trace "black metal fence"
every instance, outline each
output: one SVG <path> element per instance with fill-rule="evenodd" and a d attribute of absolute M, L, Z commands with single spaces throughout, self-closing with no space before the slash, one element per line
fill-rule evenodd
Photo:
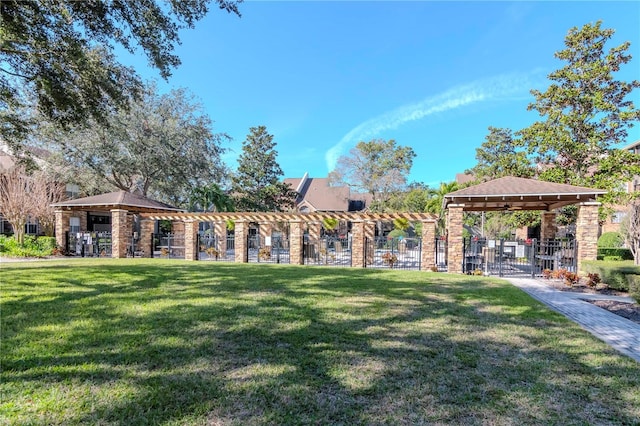
<path fill-rule="evenodd" d="M 399 238 L 377 237 L 373 239 L 365 238 L 365 265 L 369 268 L 389 268 L 411 270 L 419 270 L 421 262 L 421 240 L 418 238 Z"/>
<path fill-rule="evenodd" d="M 305 238 L 303 245 L 303 263 L 308 265 L 333 266 L 350 267 L 352 264 L 352 254 L 350 240 L 347 238 L 340 238 L 327 236 L 320 239 L 311 239 Z"/>
<path fill-rule="evenodd" d="M 111 257 L 112 253 L 112 237 L 111 232 L 65 232 L 65 251 L 68 256 L 94 257 Z"/>
<path fill-rule="evenodd" d="M 199 250 L 198 257 L 199 260 L 221 261 L 234 261 L 235 255 L 235 241 L 233 235 L 223 237 L 216 235 L 198 235 L 198 246 Z"/>
<path fill-rule="evenodd" d="M 436 250 L 435 257 L 436 257 L 435 262 L 436 267 L 438 271 L 442 272 L 447 271 L 447 259 L 448 241 L 446 236 L 440 236 L 436 237 L 435 244 L 435 252 Z"/>
<path fill-rule="evenodd" d="M 183 259 L 185 258 L 185 237 L 184 233 L 168 233 L 166 234 L 153 234 L 152 240 L 153 242 L 153 257 Z"/>
<path fill-rule="evenodd" d="M 287 238 L 283 236 L 277 236 L 269 237 L 261 236 L 256 234 L 247 236 L 247 257 L 249 263 L 290 263 L 290 251 L 289 242 Z"/>
<path fill-rule="evenodd" d="M 488 239 L 476 237 L 464 240 L 463 273 L 479 275 L 516 276 L 529 276 L 533 277 L 541 275 L 545 269 L 552 270 L 565 269 L 572 272 L 576 272 L 577 246 L 576 240 L 570 239 L 553 239 L 540 242 L 534 239 L 520 240 Z"/>

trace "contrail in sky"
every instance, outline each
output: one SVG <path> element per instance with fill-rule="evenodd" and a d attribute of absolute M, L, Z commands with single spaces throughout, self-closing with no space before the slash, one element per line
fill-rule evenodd
<path fill-rule="evenodd" d="M 530 90 L 533 86 L 531 75 L 517 74 L 510 74 L 473 82 L 469 84 L 454 87 L 444 92 L 427 98 L 419 102 L 402 106 L 366 121 L 353 128 L 336 144 L 324 153 L 328 171 L 335 169 L 338 158 L 352 143 L 372 138 L 384 131 L 395 129 L 408 122 L 418 120 L 430 115 L 463 107 L 478 102 L 501 99 Z"/>

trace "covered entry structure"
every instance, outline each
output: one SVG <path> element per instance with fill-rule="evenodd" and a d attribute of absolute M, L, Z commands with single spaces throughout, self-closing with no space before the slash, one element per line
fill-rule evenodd
<path fill-rule="evenodd" d="M 446 194 L 443 201 L 443 208 L 447 210 L 448 254 L 448 271 L 461 274 L 466 269 L 466 262 L 470 259 L 465 259 L 463 233 L 463 212 L 535 210 L 542 212 L 541 234 L 539 247 L 546 242 L 554 240 L 556 235 L 556 209 L 570 205 L 578 204 L 578 215 L 576 227 L 576 248 L 577 270 L 580 270 L 582 260 L 596 260 L 598 231 L 598 210 L 600 205 L 596 196 L 606 194 L 604 190 L 541 181 L 516 177 L 503 177 Z M 532 255 L 547 256 L 538 252 Z"/>

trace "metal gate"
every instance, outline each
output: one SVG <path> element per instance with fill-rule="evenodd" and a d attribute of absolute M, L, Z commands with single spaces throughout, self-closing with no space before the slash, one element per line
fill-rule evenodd
<path fill-rule="evenodd" d="M 314 240 L 305 238 L 303 245 L 303 263 L 309 265 L 339 266 L 350 267 L 352 262 L 350 242 L 348 238 L 340 238 L 326 236 L 320 239 Z"/>
<path fill-rule="evenodd" d="M 439 272 L 447 272 L 447 255 L 448 245 L 446 236 L 440 236 L 436 238 L 435 245 L 436 255 L 435 263 L 436 267 Z"/>
<path fill-rule="evenodd" d="M 234 235 L 229 236 L 209 235 L 198 235 L 198 246 L 199 250 L 198 255 L 198 260 L 225 261 L 234 261 L 235 253 Z M 223 240 L 224 237 L 227 240 Z"/>
<path fill-rule="evenodd" d="M 365 238 L 365 265 L 369 268 L 389 268 L 411 270 L 419 270 L 421 261 L 421 239 L 417 238 L 399 238 L 377 237 L 373 239 Z"/>
<path fill-rule="evenodd" d="M 290 263 L 290 259 L 289 240 L 284 236 L 279 236 L 266 237 L 255 234 L 247 236 L 247 254 L 248 262 L 253 263 Z"/>
<path fill-rule="evenodd" d="M 168 233 L 166 234 L 153 234 L 152 238 L 153 244 L 153 257 L 166 258 L 170 258 L 185 259 L 185 237 L 184 233 Z"/>
<path fill-rule="evenodd" d="M 65 237 L 65 253 L 70 256 L 93 257 L 111 257 L 112 253 L 112 239 L 111 232 L 66 232 Z"/>
<path fill-rule="evenodd" d="M 488 239 L 475 237 L 464 240 L 463 251 L 463 272 L 476 275 L 519 276 L 528 276 L 533 277 L 541 275 L 544 269 L 553 270 L 565 269 L 574 272 L 576 269 L 577 245 L 575 240 L 563 239 L 546 240 L 541 243 L 534 239 L 520 240 Z"/>

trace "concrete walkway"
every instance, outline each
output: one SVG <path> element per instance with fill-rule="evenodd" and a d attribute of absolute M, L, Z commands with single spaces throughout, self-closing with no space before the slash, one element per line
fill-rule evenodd
<path fill-rule="evenodd" d="M 601 340 L 607 343 L 620 352 L 640 362 L 640 325 L 587 302 L 584 300 L 613 300 L 627 302 L 634 302 L 630 297 L 614 296 L 583 293 L 567 292 L 555 289 L 537 280 L 529 278 L 506 278 L 509 282 L 523 290 L 538 300 L 569 318 Z"/>

